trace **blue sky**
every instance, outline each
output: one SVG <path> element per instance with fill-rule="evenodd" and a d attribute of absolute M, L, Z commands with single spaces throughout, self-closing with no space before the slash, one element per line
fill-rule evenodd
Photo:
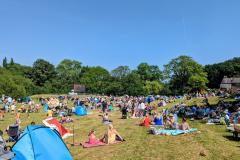
<path fill-rule="evenodd" d="M 141 62 L 159 65 L 161 69 L 164 64 L 168 63 L 171 59 L 183 54 L 191 56 L 202 65 L 220 62 L 240 55 L 240 1 L 238 0 L 83 0 L 11 0 L 0 0 L 0 60 L 5 56 L 14 58 L 16 62 L 27 65 L 31 65 L 38 58 L 42 58 L 47 60 L 56 65 L 65 58 L 79 60 L 85 65 L 94 66 L 99 65 L 111 70 L 120 65 L 127 65 L 134 69 Z"/>

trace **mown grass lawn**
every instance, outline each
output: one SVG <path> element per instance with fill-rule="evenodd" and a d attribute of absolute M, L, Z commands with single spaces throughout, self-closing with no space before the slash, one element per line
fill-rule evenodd
<path fill-rule="evenodd" d="M 232 160 L 240 160 L 240 142 L 231 140 L 232 134 L 226 131 L 226 127 L 219 125 L 207 125 L 198 121 L 189 122 L 192 128 L 198 128 L 201 133 L 197 133 L 177 136 L 156 136 L 148 134 L 148 128 L 138 126 L 141 120 L 139 119 L 128 119 L 126 120 L 120 119 L 121 115 L 120 111 L 115 111 L 110 113 L 110 117 L 113 121 L 114 125 L 122 136 L 127 140 L 124 143 L 88 149 L 84 149 L 80 146 L 75 146 L 73 147 L 69 144 L 72 143 L 72 137 L 65 139 L 67 145 L 74 158 L 80 160 L 84 159 L 113 160 L 121 160 L 125 159 L 142 160 L 152 159 L 153 160 L 157 159 L 161 160 L 176 159 L 182 160 L 189 159 L 202 159 L 217 160 L 221 159 Z M 107 126 L 102 123 L 98 112 L 94 111 L 91 115 L 80 117 L 72 116 L 75 120 L 74 124 L 75 132 L 75 142 L 79 143 L 87 140 L 88 132 L 92 129 L 97 130 L 96 134 L 100 139 L 107 129 Z M 42 120 L 46 117 L 45 113 L 32 113 L 28 118 L 26 114 L 22 114 L 22 129 L 33 121 L 34 121 L 38 124 L 42 124 Z M 3 131 L 10 124 L 14 123 L 16 116 L 9 113 L 6 116 L 4 121 L 0 121 L 0 127 Z M 73 123 L 64 125 L 68 128 L 72 130 Z M 200 156 L 200 152 L 206 153 L 206 156 Z M 7 137 L 5 133 L 4 137 Z"/>

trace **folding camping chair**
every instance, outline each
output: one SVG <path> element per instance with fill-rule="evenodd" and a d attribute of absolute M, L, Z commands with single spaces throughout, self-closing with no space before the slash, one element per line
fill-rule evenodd
<path fill-rule="evenodd" d="M 0 160 L 9 160 L 13 158 L 15 156 L 14 153 L 7 149 L 11 147 L 6 146 L 6 144 L 1 136 L 0 137 Z"/>
<path fill-rule="evenodd" d="M 16 142 L 18 139 L 21 133 L 19 127 L 19 125 L 15 124 L 14 125 L 10 125 L 7 131 L 7 133 L 9 137 L 10 138 L 6 141 L 9 142 Z"/>
<path fill-rule="evenodd" d="M 0 129 L 0 160 L 9 160 L 11 159 L 15 156 L 13 152 L 11 152 L 11 147 L 6 145 L 6 143 L 3 137 L 3 133 Z"/>

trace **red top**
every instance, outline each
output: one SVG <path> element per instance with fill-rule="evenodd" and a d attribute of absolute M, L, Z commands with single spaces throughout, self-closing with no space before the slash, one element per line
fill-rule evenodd
<path fill-rule="evenodd" d="M 151 121 L 149 117 L 145 117 L 143 122 L 143 126 L 150 126 L 150 123 Z"/>

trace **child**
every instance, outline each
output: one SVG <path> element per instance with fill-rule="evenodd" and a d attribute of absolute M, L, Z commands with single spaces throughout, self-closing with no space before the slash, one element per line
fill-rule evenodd
<path fill-rule="evenodd" d="M 148 115 L 147 113 L 143 121 L 144 122 L 139 125 L 143 126 L 150 126 L 151 120 Z"/>
<path fill-rule="evenodd" d="M 89 134 L 88 135 L 89 139 L 88 143 L 91 144 L 98 144 L 100 142 L 99 139 L 96 139 L 95 132 L 95 130 L 91 130 Z"/>
<path fill-rule="evenodd" d="M 16 124 L 20 125 L 21 121 L 20 120 L 20 112 L 19 110 L 16 114 Z"/>

